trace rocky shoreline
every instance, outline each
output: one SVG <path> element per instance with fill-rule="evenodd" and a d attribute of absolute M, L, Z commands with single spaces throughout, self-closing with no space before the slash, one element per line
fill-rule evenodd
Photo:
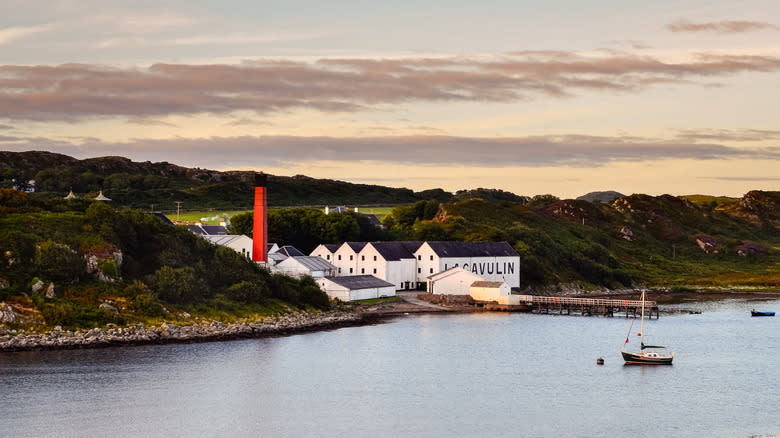
<path fill-rule="evenodd" d="M 8 330 L 0 325 L 0 352 L 93 348 L 151 344 L 191 343 L 282 336 L 305 332 L 333 329 L 343 327 L 373 324 L 381 321 L 385 316 L 366 313 L 338 311 L 319 313 L 295 313 L 255 322 L 243 322 L 225 323 L 217 321 L 187 325 L 179 325 L 164 323 L 159 326 L 146 327 L 142 324 L 126 327 L 97 328 L 72 331 L 63 329 L 58 326 L 48 332 L 42 333 Z"/>

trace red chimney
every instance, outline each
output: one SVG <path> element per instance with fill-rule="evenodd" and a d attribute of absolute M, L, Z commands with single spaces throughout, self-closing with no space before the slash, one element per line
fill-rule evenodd
<path fill-rule="evenodd" d="M 267 196 L 266 191 L 267 175 L 261 173 L 255 175 L 255 191 L 253 221 L 253 246 L 252 259 L 256 262 L 267 262 Z"/>

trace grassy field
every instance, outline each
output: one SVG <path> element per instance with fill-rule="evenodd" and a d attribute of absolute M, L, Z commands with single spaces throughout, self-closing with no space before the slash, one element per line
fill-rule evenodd
<path fill-rule="evenodd" d="M 192 211 L 182 212 L 178 215 L 174 212 L 165 212 L 166 216 L 170 219 L 191 222 L 200 222 L 207 224 L 215 225 L 219 223 L 220 219 L 224 217 L 228 219 L 234 215 L 247 212 L 247 210 L 205 210 L 203 211 Z M 360 213 L 375 214 L 380 221 L 396 207 L 379 207 L 369 206 L 367 207 L 357 207 Z"/>

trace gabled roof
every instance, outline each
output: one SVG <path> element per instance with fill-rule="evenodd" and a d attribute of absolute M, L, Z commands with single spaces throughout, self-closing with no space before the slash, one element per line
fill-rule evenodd
<path fill-rule="evenodd" d="M 378 219 L 376 215 L 372 214 L 364 214 L 360 214 L 365 217 L 371 224 L 378 228 L 384 228 L 380 220 Z"/>
<path fill-rule="evenodd" d="M 415 257 L 413 253 L 421 246 L 422 242 L 372 242 L 371 246 L 375 248 L 378 253 L 387 261 L 396 261 L 402 259 L 414 259 Z"/>
<path fill-rule="evenodd" d="M 380 279 L 372 275 L 355 275 L 353 276 L 343 276 L 333 277 L 329 276 L 325 278 L 339 285 L 353 290 L 358 289 L 363 289 L 381 287 L 394 287 L 394 285 L 386 281 Z"/>
<path fill-rule="evenodd" d="M 505 282 L 501 281 L 476 281 L 469 285 L 473 287 L 494 288 L 498 288 L 504 284 L 506 284 Z"/>
<path fill-rule="evenodd" d="M 289 263 L 296 262 L 302 265 L 311 271 L 318 271 L 335 270 L 336 268 L 335 266 L 320 257 L 314 256 L 292 256 L 281 262 L 286 264 Z"/>
<path fill-rule="evenodd" d="M 289 257 L 295 257 L 306 256 L 303 253 L 294 247 L 289 245 L 286 245 L 279 248 L 278 253 L 281 253 Z"/>
<path fill-rule="evenodd" d="M 326 250 L 332 254 L 333 253 L 342 245 L 340 244 L 321 244 L 317 247 L 321 246 L 325 248 Z"/>
<path fill-rule="evenodd" d="M 112 200 L 104 195 L 103 196 L 102 190 L 101 190 L 96 198 L 94 198 L 95 200 L 106 201 L 110 201 Z"/>
<path fill-rule="evenodd" d="M 346 246 L 347 245 L 356 253 L 360 252 L 367 244 L 367 242 L 345 242 Z M 342 245 L 338 247 L 341 248 Z"/>
<path fill-rule="evenodd" d="M 149 214 L 156 217 L 165 223 L 173 226 L 173 222 L 166 216 L 163 213 L 159 212 L 151 212 L 147 214 Z"/>
<path fill-rule="evenodd" d="M 477 242 L 429 241 L 428 244 L 434 252 L 440 257 L 479 257 L 502 256 L 511 256 L 516 257 L 520 255 L 506 242 Z"/>
<path fill-rule="evenodd" d="M 466 270 L 459 266 L 455 266 L 446 270 L 432 274 L 426 278 L 435 281 L 443 279 L 453 275 L 464 273 L 473 278 L 480 279 L 474 281 L 479 281 L 483 278 L 470 271 Z"/>

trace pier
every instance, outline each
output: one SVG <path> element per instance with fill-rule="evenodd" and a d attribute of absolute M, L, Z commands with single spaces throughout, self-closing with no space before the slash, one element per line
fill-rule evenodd
<path fill-rule="evenodd" d="M 616 313 L 624 314 L 626 318 L 641 316 L 642 300 L 603 299 L 520 295 L 519 303 L 506 304 L 484 303 L 485 310 L 498 311 L 527 311 L 543 314 L 553 314 L 566 315 L 577 314 L 585 316 L 598 315 L 613 317 Z M 656 301 L 644 301 L 646 315 L 649 319 L 655 314 L 656 320 L 661 316 Z"/>

